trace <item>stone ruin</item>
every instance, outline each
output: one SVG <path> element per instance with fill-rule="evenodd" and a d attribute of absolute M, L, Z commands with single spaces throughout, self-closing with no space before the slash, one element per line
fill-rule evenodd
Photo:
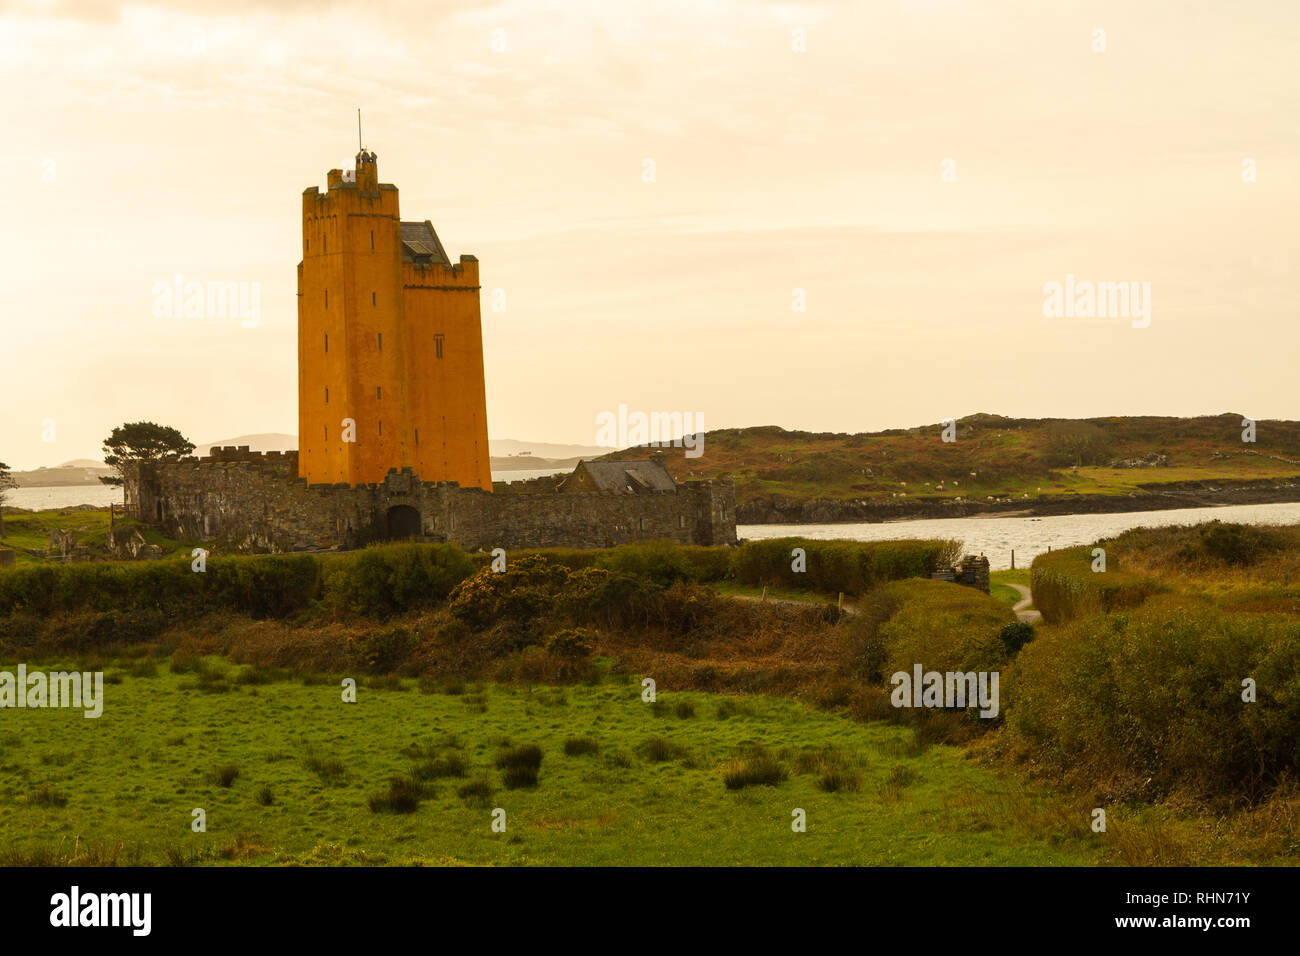
<path fill-rule="evenodd" d="M 987 594 L 990 590 L 990 562 L 983 554 L 978 556 L 966 555 L 958 566 L 938 569 L 931 573 L 931 579 L 946 581 L 978 589 Z"/>

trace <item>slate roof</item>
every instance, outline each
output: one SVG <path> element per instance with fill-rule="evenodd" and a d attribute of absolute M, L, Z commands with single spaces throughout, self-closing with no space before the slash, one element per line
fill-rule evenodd
<path fill-rule="evenodd" d="M 400 222 L 402 248 L 402 257 L 404 262 L 426 265 L 435 264 L 451 267 L 451 263 L 430 221 L 420 222 Z"/>
<path fill-rule="evenodd" d="M 649 460 L 627 460 L 623 461 L 581 461 L 574 471 L 585 470 L 600 490 L 634 493 L 654 491 L 675 491 L 676 485 L 671 475 L 660 462 Z"/>

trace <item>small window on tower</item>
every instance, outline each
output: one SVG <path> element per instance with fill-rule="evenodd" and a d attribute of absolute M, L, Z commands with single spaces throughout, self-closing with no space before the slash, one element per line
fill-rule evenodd
<path fill-rule="evenodd" d="M 377 400 L 382 400 L 382 386 L 377 386 L 376 389 L 377 396 Z"/>
<path fill-rule="evenodd" d="M 376 305 L 376 293 L 372 291 L 372 306 Z"/>
<path fill-rule="evenodd" d="M 373 252 L 375 247 L 374 240 L 374 232 L 375 231 L 371 230 L 370 235 L 370 246 Z"/>
<path fill-rule="evenodd" d="M 382 435 L 382 421 L 378 421 L 378 433 L 381 437 Z"/>
<path fill-rule="evenodd" d="M 310 240 L 309 238 L 305 240 L 306 244 L 306 250 L 309 251 L 310 249 Z"/>
<path fill-rule="evenodd" d="M 419 434 L 418 429 L 415 429 L 414 434 L 414 439 L 417 446 L 419 445 Z"/>
<path fill-rule="evenodd" d="M 377 337 L 378 345 L 378 350 L 382 351 L 382 333 L 377 333 L 378 339 Z"/>
<path fill-rule="evenodd" d="M 328 426 L 323 426 L 323 436 L 324 440 L 328 441 Z"/>
<path fill-rule="evenodd" d="M 328 336 L 327 332 L 324 336 L 324 349 L 327 354 L 328 352 Z"/>
<path fill-rule="evenodd" d="M 326 310 L 328 307 L 328 288 L 324 292 L 324 303 Z"/>
<path fill-rule="evenodd" d="M 435 356 L 439 359 L 443 358 L 443 351 L 444 337 L 441 335 L 435 335 Z"/>
<path fill-rule="evenodd" d="M 328 403 L 329 401 L 329 390 L 327 387 L 325 390 L 325 402 Z"/>

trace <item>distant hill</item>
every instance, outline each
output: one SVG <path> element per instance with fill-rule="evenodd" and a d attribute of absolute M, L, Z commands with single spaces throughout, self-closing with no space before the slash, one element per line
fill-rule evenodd
<path fill-rule="evenodd" d="M 574 459 L 589 458 L 607 454 L 612 450 L 606 447 L 522 441 L 514 439 L 489 439 L 490 455 L 497 457 L 510 457 L 526 453 L 539 457 L 555 459 Z"/>
<path fill-rule="evenodd" d="M 941 424 L 857 434 L 790 431 L 774 425 L 706 432 L 702 456 L 688 459 L 680 448 L 657 449 L 633 448 L 605 455 L 606 459 L 640 458 L 659 453 L 676 479 L 730 476 L 736 480 L 737 502 L 748 517 L 764 511 L 789 511 L 789 504 L 814 501 L 888 504 L 1017 501 L 1068 496 L 1132 496 L 1191 483 L 1264 481 L 1300 475 L 1300 422 L 1264 420 L 1257 422 L 1255 443 L 1242 442 L 1242 414 L 1185 418 L 1141 416 L 1082 419 L 1024 419 L 977 413 L 956 421 L 956 442 L 943 442 Z M 844 520 L 845 509 L 827 508 L 827 520 Z"/>
<path fill-rule="evenodd" d="M 490 459 L 490 468 L 494 474 L 498 473 L 531 470 L 539 470 L 552 468 L 570 471 L 583 459 L 579 457 L 558 459 L 554 458 L 544 458 L 527 455 L 517 455 L 506 457 L 493 455 Z"/>
<path fill-rule="evenodd" d="M 489 450 L 494 460 L 522 456 L 531 457 L 533 461 L 542 460 L 542 464 L 522 464 L 510 470 L 548 467 L 546 460 L 576 460 L 607 454 L 611 449 L 597 446 L 575 445 L 524 441 L 513 439 L 490 439 Z M 284 433 L 256 433 L 220 440 L 196 446 L 195 454 L 201 457 L 207 455 L 213 446 L 235 446 L 248 445 L 251 451 L 295 450 L 298 446 L 298 439 L 296 435 Z"/>
<path fill-rule="evenodd" d="M 89 460 L 77 460 L 57 467 L 49 468 L 41 468 L 29 471 L 14 471 L 12 474 L 18 487 L 43 487 L 89 485 L 99 485 L 99 476 L 113 474 L 112 469 L 100 462 Z"/>
<path fill-rule="evenodd" d="M 256 452 L 297 450 L 298 440 L 296 435 L 284 433 L 256 433 L 197 445 L 193 454 L 200 457 L 208 456 L 212 447 L 229 446 L 248 446 L 251 451 Z"/>

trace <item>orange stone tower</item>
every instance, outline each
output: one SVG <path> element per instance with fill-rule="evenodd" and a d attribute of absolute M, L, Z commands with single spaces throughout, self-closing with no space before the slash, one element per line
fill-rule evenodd
<path fill-rule="evenodd" d="M 312 186 L 303 193 L 303 260 L 298 264 L 299 474 L 312 484 L 381 482 L 390 469 L 409 467 L 425 482 L 444 481 L 491 490 L 477 257 L 463 254 L 453 266 L 430 222 L 401 222 L 396 186 L 378 183 L 376 155 L 364 150 L 357 154 L 355 173 L 329 170 L 325 194 Z"/>

